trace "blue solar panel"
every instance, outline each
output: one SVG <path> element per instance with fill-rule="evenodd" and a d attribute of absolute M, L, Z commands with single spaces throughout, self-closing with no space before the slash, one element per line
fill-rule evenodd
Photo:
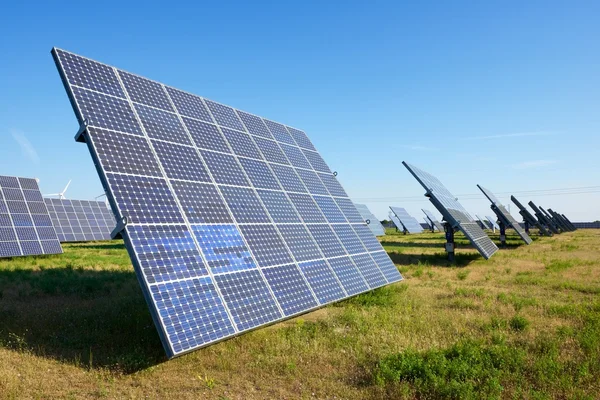
<path fill-rule="evenodd" d="M 40 192 L 36 179 L 0 176 L 0 257 L 8 257 L 50 254 L 61 254 L 62 250 L 48 210 Z"/>
<path fill-rule="evenodd" d="M 149 302 L 150 308 L 168 356 L 172 357 L 259 326 L 271 323 L 401 279 L 400 274 L 367 226 L 328 166 L 302 131 L 237 110 L 54 48 L 53 54 L 80 123 L 85 120 L 88 125 L 82 138 L 87 144 L 118 220 L 126 216 L 128 221 L 122 233 Z"/>
<path fill-rule="evenodd" d="M 116 223 L 113 213 L 104 202 L 95 201 L 60 199 L 54 199 L 46 198 L 44 200 L 57 236 L 60 242 L 92 241 L 103 240 L 110 240 L 112 230 L 116 227 Z"/>
<path fill-rule="evenodd" d="M 390 206 L 391 211 L 393 212 L 408 233 L 422 233 L 423 229 L 419 222 L 407 212 L 404 208 L 398 207 Z"/>

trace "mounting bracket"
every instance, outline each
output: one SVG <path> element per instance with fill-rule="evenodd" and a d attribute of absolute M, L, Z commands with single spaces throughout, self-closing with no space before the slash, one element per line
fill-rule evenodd
<path fill-rule="evenodd" d="M 125 228 L 128 222 L 128 220 L 127 216 L 125 216 L 121 218 L 121 219 L 117 221 L 117 225 L 116 226 L 111 233 L 111 238 L 114 239 L 122 237 L 121 233 Z"/>
<path fill-rule="evenodd" d="M 88 124 L 87 120 L 84 120 L 80 125 L 79 129 L 76 134 L 75 137 L 75 141 L 78 142 L 82 142 L 82 143 L 86 142 L 86 140 L 83 134 L 87 132 Z"/>

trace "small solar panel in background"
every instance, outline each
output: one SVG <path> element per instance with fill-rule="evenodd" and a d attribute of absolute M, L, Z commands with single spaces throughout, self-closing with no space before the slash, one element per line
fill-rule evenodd
<path fill-rule="evenodd" d="M 116 222 L 111 210 L 107 207 L 106 203 L 98 201 L 75 200 L 63 199 L 45 198 L 44 200 L 49 211 L 50 216 L 60 242 L 95 241 L 110 240 L 112 230 L 116 227 Z"/>
<path fill-rule="evenodd" d="M 62 249 L 37 183 L 36 179 L 7 176 L 0 176 L 0 257 L 9 257 L 33 255 L 54 254 L 62 254 Z"/>

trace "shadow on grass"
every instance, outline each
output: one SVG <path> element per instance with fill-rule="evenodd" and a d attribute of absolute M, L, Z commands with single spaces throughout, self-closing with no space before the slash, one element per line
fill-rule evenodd
<path fill-rule="evenodd" d="M 446 253 L 426 254 L 417 255 L 415 254 L 404 254 L 393 252 L 388 252 L 388 255 L 395 264 L 408 265 L 425 265 L 441 267 L 464 267 L 473 261 L 480 259 L 482 257 L 477 253 L 456 253 L 454 262 L 448 261 Z"/>
<path fill-rule="evenodd" d="M 0 347 L 29 352 L 42 357 L 48 357 L 84 368 L 106 368 L 125 373 L 132 373 L 160 363 L 166 359 L 159 337 L 133 271 L 96 271 L 67 268 L 54 268 L 40 271 L 26 270 L 0 271 Z"/>
<path fill-rule="evenodd" d="M 444 243 L 431 243 L 411 242 L 406 242 L 386 241 L 380 241 L 381 245 L 384 246 L 393 248 L 394 247 L 399 247 L 406 248 L 404 247 L 413 248 L 437 248 L 439 249 L 444 247 Z"/>
<path fill-rule="evenodd" d="M 115 243 L 108 242 L 88 243 L 81 242 L 72 243 L 73 247 L 82 249 L 86 249 L 95 250 L 93 249 L 104 250 L 125 249 L 123 241 L 119 241 Z"/>

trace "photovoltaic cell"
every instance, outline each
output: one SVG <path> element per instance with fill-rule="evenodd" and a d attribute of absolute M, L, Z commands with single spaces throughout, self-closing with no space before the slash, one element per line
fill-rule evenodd
<path fill-rule="evenodd" d="M 105 240 L 110 240 L 112 231 L 116 225 L 116 221 L 112 212 L 104 202 L 94 201 L 62 199 L 46 198 L 44 201 L 47 208 L 53 226 L 60 242 L 92 241 Z"/>
<path fill-rule="evenodd" d="M 48 210 L 45 204 L 35 179 L 4 176 L 0 176 L 0 258 L 32 255 L 55 254 L 61 254 L 62 250 Z"/>
<path fill-rule="evenodd" d="M 118 219 L 127 218 L 127 223 L 121 233 L 129 250 L 167 354 L 172 357 L 245 331 L 320 307 L 328 303 L 403 279 L 367 227 L 345 192 L 304 132 L 116 69 L 55 48 L 53 55 L 79 121 L 88 123 L 85 132 L 79 139 L 86 142 Z M 13 238 L 18 233 L 0 229 L 0 237 Z M 22 219 L 19 224 L 28 229 L 35 221 Z M 22 235 L 32 234 L 24 229 Z"/>
<path fill-rule="evenodd" d="M 449 191 L 437 178 L 421 169 L 414 166 L 403 161 L 403 164 L 415 178 L 426 190 L 425 194 L 442 215 L 444 220 L 452 226 L 452 228 L 457 228 L 462 231 L 484 258 L 489 259 L 498 249 L 497 247 L 473 219 L 459 202 L 457 198 L 449 192 Z"/>

